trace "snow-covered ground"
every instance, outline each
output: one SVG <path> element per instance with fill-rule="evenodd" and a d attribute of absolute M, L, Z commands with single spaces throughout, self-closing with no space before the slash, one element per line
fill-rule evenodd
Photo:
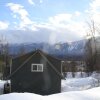
<path fill-rule="evenodd" d="M 0 94 L 2 94 L 3 93 L 4 85 L 6 81 L 1 81 L 0 79 Z"/>
<path fill-rule="evenodd" d="M 74 78 L 63 80 L 62 81 L 62 92 L 75 91 L 85 90 L 88 89 L 98 86 L 98 80 L 92 77 L 87 77 L 85 78 Z"/>
<path fill-rule="evenodd" d="M 65 79 L 67 80 L 62 80 L 62 93 L 55 94 L 46 96 L 43 96 L 32 93 L 9 93 L 11 94 L 0 95 L 0 100 L 23 100 L 21 99 L 28 100 L 52 100 L 50 99 L 55 100 L 100 100 L 100 87 L 96 87 L 99 86 L 100 74 L 94 72 L 90 77 L 88 77 L 80 78 L 80 76 L 78 72 L 76 76 L 76 78 L 72 78 L 71 75 L 70 77 L 71 73 L 68 78 Z M 4 81 L 0 81 L 0 87 L 1 91 L 3 88 L 3 84 L 6 82 Z"/>
<path fill-rule="evenodd" d="M 80 91 L 69 92 L 59 93 L 60 94 L 55 94 L 47 96 L 43 96 L 31 93 L 13 93 L 2 95 L 0 96 L 0 100 L 100 100 L 100 87 L 96 88 L 90 89 L 89 90 L 85 90 L 80 92 Z"/>

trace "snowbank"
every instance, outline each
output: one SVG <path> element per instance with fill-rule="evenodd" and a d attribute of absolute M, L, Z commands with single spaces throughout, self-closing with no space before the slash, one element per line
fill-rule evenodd
<path fill-rule="evenodd" d="M 1 95 L 0 98 L 0 100 L 43 100 L 41 98 L 43 97 L 40 95 L 35 94 L 31 93 L 11 93 L 9 94 Z"/>
<path fill-rule="evenodd" d="M 3 94 L 4 86 L 4 85 L 6 82 L 10 83 L 10 80 L 6 81 L 2 80 L 0 80 L 0 94 Z"/>
<path fill-rule="evenodd" d="M 2 95 L 0 96 L 0 100 L 100 100 L 100 87 L 96 88 L 90 89 L 89 90 L 85 90 L 80 92 L 81 91 L 67 92 L 56 94 L 55 94 L 47 96 L 41 96 L 36 94 L 28 93 L 13 93 Z"/>
<path fill-rule="evenodd" d="M 63 80 L 62 81 L 62 92 L 75 91 L 84 90 L 95 87 L 96 86 L 98 86 L 98 80 L 92 77 L 88 77 L 84 78 L 74 78 Z"/>
<path fill-rule="evenodd" d="M 0 94 L 3 94 L 4 85 L 6 81 L 4 81 L 0 80 Z"/>
<path fill-rule="evenodd" d="M 90 90 L 86 90 L 79 92 L 81 91 L 67 92 L 66 92 L 58 94 L 51 95 L 47 97 L 45 97 L 47 98 L 43 100 L 100 100 L 100 87 L 97 88 L 91 89 Z"/>

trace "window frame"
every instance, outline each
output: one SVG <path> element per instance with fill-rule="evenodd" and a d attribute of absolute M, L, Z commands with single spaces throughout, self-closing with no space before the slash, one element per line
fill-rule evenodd
<path fill-rule="evenodd" d="M 43 72 L 43 64 L 31 64 L 31 72 Z M 34 65 L 37 66 L 37 70 L 33 70 L 33 67 Z M 42 71 L 41 69 L 40 71 L 38 67 L 40 67 L 41 65 Z M 39 65 L 40 66 L 38 66 L 38 65 Z"/>

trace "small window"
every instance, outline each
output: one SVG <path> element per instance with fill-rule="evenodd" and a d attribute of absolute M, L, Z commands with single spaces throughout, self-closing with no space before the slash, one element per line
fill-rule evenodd
<path fill-rule="evenodd" d="M 31 67 L 31 71 L 34 72 L 43 72 L 43 64 L 32 64 Z"/>

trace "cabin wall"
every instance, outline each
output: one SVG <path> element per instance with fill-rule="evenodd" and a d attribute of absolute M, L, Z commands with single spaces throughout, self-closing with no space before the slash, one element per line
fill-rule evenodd
<path fill-rule="evenodd" d="M 46 60 L 45 62 L 45 59 L 39 54 L 37 54 L 35 55 L 17 72 L 11 77 L 11 91 L 14 92 L 29 92 L 45 95 L 56 93 L 59 93 L 61 90 L 61 79 L 52 68 Z M 44 68 L 44 71 L 42 72 L 31 72 L 31 65 L 32 63 L 43 64 Z M 59 68 L 59 72 L 61 68 L 60 63 L 59 61 L 59 64 L 56 60 L 56 62 L 52 60 L 51 62 L 58 68 Z M 14 61 L 12 68 L 13 72 L 15 69 L 15 67 L 16 69 L 19 63 L 16 61 Z"/>

